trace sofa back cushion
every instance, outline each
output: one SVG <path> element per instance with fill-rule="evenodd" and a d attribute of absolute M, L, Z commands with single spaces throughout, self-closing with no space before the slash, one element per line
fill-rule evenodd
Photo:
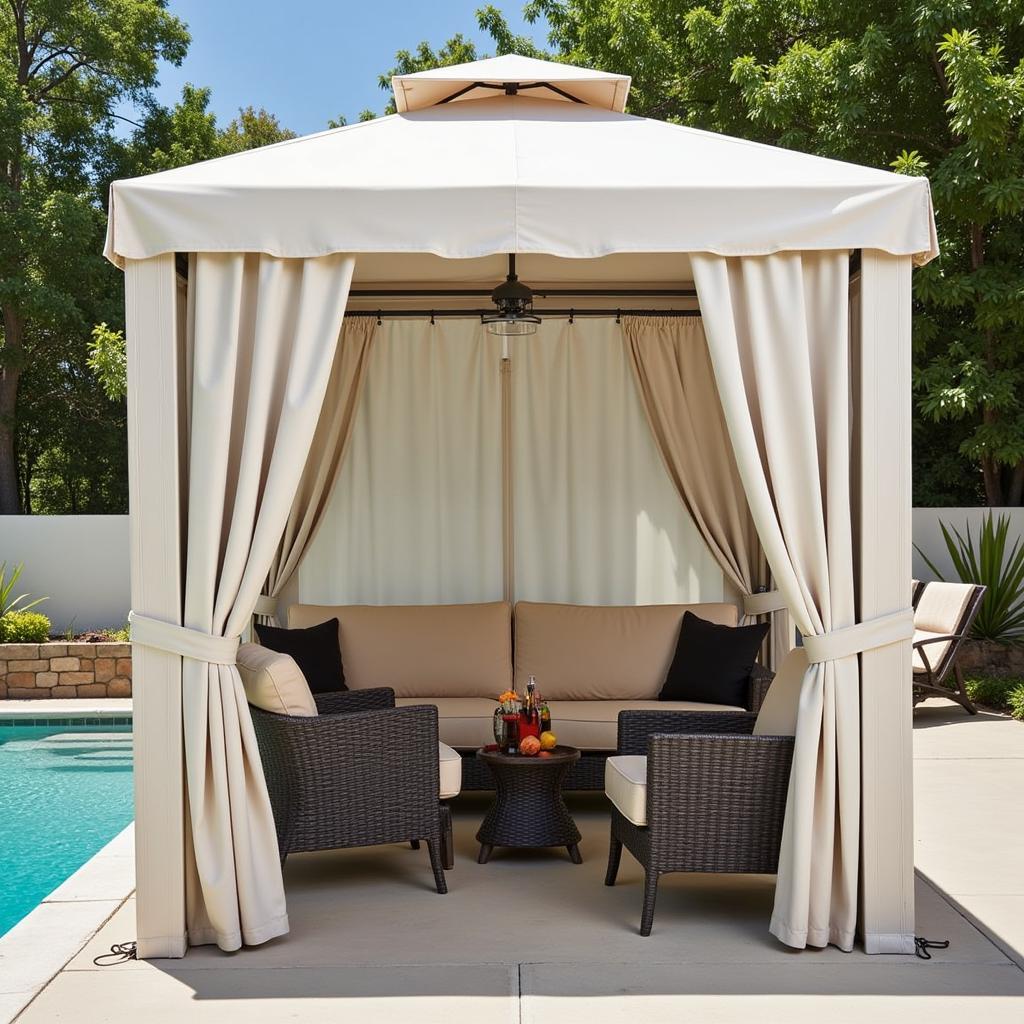
<path fill-rule="evenodd" d="M 248 702 L 261 709 L 272 713 L 315 718 L 317 710 L 312 693 L 305 677 L 291 656 L 254 643 L 246 643 L 239 646 L 237 654 L 237 666 Z"/>
<path fill-rule="evenodd" d="M 496 697 L 512 683 L 511 606 L 504 602 L 476 604 L 417 606 L 346 606 L 292 605 L 288 613 L 289 627 L 305 627 L 337 617 L 347 688 L 392 687 L 397 697 Z"/>
<path fill-rule="evenodd" d="M 707 603 L 687 605 L 591 606 L 518 602 L 515 607 L 515 677 L 517 689 L 523 690 L 530 675 L 535 675 L 541 695 L 552 700 L 653 700 L 658 697 L 674 655 L 682 618 L 687 610 L 711 622 L 735 626 L 738 620 L 736 606 L 725 603 Z"/>

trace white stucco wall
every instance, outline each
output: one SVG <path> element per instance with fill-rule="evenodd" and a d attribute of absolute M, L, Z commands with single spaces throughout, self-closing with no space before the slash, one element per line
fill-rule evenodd
<path fill-rule="evenodd" d="M 48 615 L 57 634 L 70 626 L 77 632 L 88 629 L 123 626 L 130 608 L 128 515 L 76 516 L 0 516 L 0 562 L 6 561 L 9 567 L 24 562 L 24 569 L 15 592 L 48 597 L 36 610 Z"/>
<path fill-rule="evenodd" d="M 980 533 L 982 521 L 991 510 L 997 520 L 1000 515 L 1008 515 L 1011 522 L 1008 543 L 1011 547 L 1024 533 L 1024 507 L 1008 508 L 914 508 L 913 513 L 913 537 L 915 548 L 913 555 L 913 572 L 915 579 L 932 580 L 936 578 L 916 548 L 920 548 L 941 572 L 944 578 L 954 581 L 958 578 L 948 554 L 940 523 L 944 523 L 948 529 L 956 528 L 964 536 L 968 525 L 975 540 Z"/>
<path fill-rule="evenodd" d="M 38 610 L 46 612 L 58 633 L 71 624 L 76 631 L 123 625 L 130 607 L 128 528 L 128 516 L 0 516 L 0 561 L 26 564 L 18 591 L 50 596 Z M 913 535 L 915 544 L 922 548 L 948 578 L 956 578 L 941 535 L 939 520 L 962 531 L 968 522 L 976 536 L 987 508 L 918 508 L 913 510 Z M 1005 513 L 1011 516 L 1011 543 L 1024 534 L 1024 508 L 994 509 L 996 515 Z M 921 580 L 935 578 L 916 549 L 913 555 L 913 574 Z"/>

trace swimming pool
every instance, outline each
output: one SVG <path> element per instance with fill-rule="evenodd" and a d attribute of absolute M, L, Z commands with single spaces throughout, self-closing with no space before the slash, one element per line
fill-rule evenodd
<path fill-rule="evenodd" d="M 0 936 L 6 932 L 133 820 L 131 725 L 108 723 L 88 725 L 53 720 L 45 725 L 24 725 L 0 720 Z"/>

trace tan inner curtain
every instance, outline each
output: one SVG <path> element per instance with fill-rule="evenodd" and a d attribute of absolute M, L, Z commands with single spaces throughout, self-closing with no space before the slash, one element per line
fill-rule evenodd
<path fill-rule="evenodd" d="M 350 317 L 344 321 L 321 414 L 281 542 L 270 569 L 265 589 L 265 596 L 257 606 L 257 620 L 277 625 L 275 610 L 278 597 L 297 569 L 320 524 L 332 493 L 347 449 L 363 388 L 373 340 L 377 327 L 372 317 Z"/>
<path fill-rule="evenodd" d="M 770 572 L 743 491 L 716 387 L 701 318 L 697 317 L 624 316 L 621 321 L 634 376 L 654 440 L 675 489 L 724 574 L 744 596 L 771 589 Z M 773 631 L 764 653 L 770 666 L 790 647 L 793 632 L 788 613 L 783 610 L 772 615 Z"/>
<path fill-rule="evenodd" d="M 791 947 L 836 945 L 847 951 L 853 947 L 857 907 L 860 780 L 858 665 L 856 650 L 878 645 L 870 639 L 838 647 L 826 635 L 855 624 L 851 502 L 850 353 L 848 326 L 848 254 L 844 251 L 731 258 L 695 253 L 692 264 L 721 403 L 747 500 L 772 573 L 800 631 L 808 638 L 825 637 L 813 652 L 802 684 L 793 763 L 771 932 Z"/>
<path fill-rule="evenodd" d="M 134 639 L 184 654 L 182 671 L 186 788 L 190 818 L 186 918 L 190 944 L 214 943 L 228 951 L 287 933 L 288 924 L 274 823 L 255 737 L 233 653 L 277 552 L 303 475 L 306 453 L 313 441 L 333 363 L 354 263 L 352 257 L 333 255 L 303 260 L 252 254 L 200 254 L 192 257 L 188 320 L 188 399 L 185 413 L 187 521 L 184 574 L 184 629 L 177 638 L 152 632 Z"/>

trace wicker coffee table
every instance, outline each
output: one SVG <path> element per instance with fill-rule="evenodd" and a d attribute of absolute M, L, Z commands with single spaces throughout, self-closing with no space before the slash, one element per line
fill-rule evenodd
<path fill-rule="evenodd" d="M 548 757 L 511 755 L 480 749 L 475 756 L 486 765 L 494 778 L 496 795 L 475 837 L 481 845 L 477 863 L 486 864 L 495 846 L 529 848 L 565 846 L 573 863 L 583 863 L 578 846 L 581 835 L 562 798 L 561 785 L 569 769 L 581 757 L 578 748 L 560 745 L 548 752 Z"/>

